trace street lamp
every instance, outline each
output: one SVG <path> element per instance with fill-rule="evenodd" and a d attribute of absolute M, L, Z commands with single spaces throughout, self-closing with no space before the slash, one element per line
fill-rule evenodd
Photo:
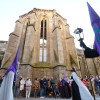
<path fill-rule="evenodd" d="M 83 29 L 82 28 L 78 28 L 74 30 L 75 36 L 78 42 L 79 41 L 80 41 L 84 39 Z M 77 56 L 77 59 L 79 68 L 81 73 L 81 78 L 82 76 L 82 75 L 80 63 L 78 58 L 78 54 Z M 77 50 L 76 53 L 77 55 Z"/>
<path fill-rule="evenodd" d="M 83 40 L 84 40 L 83 28 L 82 30 L 82 28 L 78 28 L 74 30 L 75 35 L 78 41 Z"/>

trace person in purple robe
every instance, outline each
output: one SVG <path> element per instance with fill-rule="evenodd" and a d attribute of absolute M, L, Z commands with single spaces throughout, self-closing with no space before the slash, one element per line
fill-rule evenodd
<path fill-rule="evenodd" d="M 13 95 L 13 82 L 16 81 L 16 76 L 17 68 L 18 54 L 18 50 L 20 49 L 17 49 L 17 52 L 15 57 L 11 65 L 7 70 L 4 77 L 2 84 L 0 88 L 0 100 L 14 100 Z"/>
<path fill-rule="evenodd" d="M 71 91 L 69 85 L 69 84 L 66 78 L 66 74 L 64 70 L 64 75 L 62 81 L 61 80 L 62 84 L 62 95 L 61 93 L 62 97 L 63 98 L 70 98 L 71 96 Z"/>

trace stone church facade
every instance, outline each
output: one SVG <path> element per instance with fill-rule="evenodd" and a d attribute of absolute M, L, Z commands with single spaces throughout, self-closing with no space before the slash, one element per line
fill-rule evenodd
<path fill-rule="evenodd" d="M 44 76 L 50 77 L 53 76 L 56 81 L 60 79 L 63 75 L 64 71 L 66 71 L 66 76 L 70 77 L 70 71 L 71 67 L 76 67 L 77 70 L 80 75 L 80 67 L 77 58 L 73 35 L 72 37 L 69 30 L 69 25 L 67 24 L 67 20 L 57 13 L 56 10 L 54 10 L 38 9 L 34 8 L 33 10 L 25 14 L 20 16 L 16 23 L 14 31 L 9 35 L 9 38 L 7 46 L 4 57 L 2 63 L 2 68 L 1 72 L 4 73 L 11 64 L 15 56 L 18 46 L 19 45 L 18 64 L 18 73 L 25 78 L 30 77 L 33 82 L 34 78 L 41 78 Z M 83 70 L 85 69 L 82 66 Z M 81 60 L 80 60 L 81 62 L 83 61 Z"/>
<path fill-rule="evenodd" d="M 5 72 L 8 67 L 9 66 L 10 66 L 13 60 L 17 50 L 19 44 L 18 67 L 19 74 L 20 74 L 24 77 L 29 77 L 32 79 L 36 78 L 34 77 L 40 78 L 44 76 L 45 75 L 49 77 L 54 76 L 54 78 L 58 80 L 61 77 L 63 77 L 64 70 L 69 70 L 70 70 L 72 66 L 76 66 L 77 70 L 78 69 L 77 64 L 76 54 L 74 42 L 74 38 L 70 35 L 69 29 L 69 25 L 67 24 L 67 20 L 57 13 L 56 10 L 36 9 L 36 8 L 31 11 L 19 17 L 19 18 L 16 22 L 15 28 L 13 32 L 9 35 L 8 45 L 5 53 L 4 58 L 2 62 L 2 72 Z M 69 72 L 67 73 L 70 77 L 69 73 L 71 72 L 67 71 Z"/>

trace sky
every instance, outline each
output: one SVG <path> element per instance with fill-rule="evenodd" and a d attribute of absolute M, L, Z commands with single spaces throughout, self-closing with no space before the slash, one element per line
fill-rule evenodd
<path fill-rule="evenodd" d="M 73 32 L 78 27 L 83 29 L 84 37 L 84 42 L 85 42 L 87 46 L 92 47 L 94 40 L 94 33 L 90 23 L 90 19 L 87 5 L 87 1 L 90 4 L 100 17 L 100 0 L 0 0 L 0 40 L 3 40 L 8 41 L 9 37 L 9 34 L 14 31 L 15 25 L 16 20 L 18 20 L 20 15 L 22 15 L 30 11 L 34 8 L 45 9 L 55 9 L 60 15 L 66 19 L 67 19 L 67 24 L 69 24 L 70 31 L 71 35 L 75 37 Z M 79 43 L 76 38 L 74 40 L 77 48 L 80 48 Z"/>

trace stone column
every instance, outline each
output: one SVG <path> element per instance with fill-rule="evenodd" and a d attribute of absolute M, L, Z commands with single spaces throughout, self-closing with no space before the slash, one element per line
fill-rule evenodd
<path fill-rule="evenodd" d="M 22 59 L 23 63 L 29 64 L 29 62 L 30 64 L 32 59 L 34 60 L 32 62 L 36 59 L 33 59 L 33 55 L 34 56 L 35 56 L 34 51 L 34 39 L 35 41 L 34 33 L 35 33 L 34 29 L 32 25 L 28 25 L 26 34 L 26 38 L 24 47 L 23 60 Z"/>
<path fill-rule="evenodd" d="M 10 36 L 8 42 L 6 50 L 2 64 L 3 69 L 4 68 L 8 68 L 11 64 L 15 56 L 19 43 L 20 36 L 22 32 L 22 26 L 23 26 L 19 20 L 16 21 L 16 25 L 14 30 L 15 31 L 8 36 Z"/>
<path fill-rule="evenodd" d="M 78 68 L 77 58 L 75 46 L 74 39 L 74 37 L 70 35 L 69 29 L 69 25 L 67 23 L 65 27 L 66 35 L 66 41 L 65 39 L 66 43 L 66 47 L 67 57 L 67 62 L 68 68 L 70 71 L 71 67 L 77 67 Z M 73 59 L 76 64 L 75 66 L 75 64 L 71 65 L 71 61 L 70 57 L 74 58 Z"/>
<path fill-rule="evenodd" d="M 57 46 L 58 48 L 57 44 L 58 46 L 57 40 L 57 31 L 54 26 L 53 33 L 53 47 L 54 59 L 54 65 L 56 65 L 57 64 L 59 60 L 58 55 L 58 49 Z M 54 29 L 55 29 L 55 30 L 54 31 Z"/>
<path fill-rule="evenodd" d="M 61 37 L 62 33 L 60 28 L 55 29 L 57 30 L 57 36 L 58 48 L 58 52 L 59 64 L 64 64 L 64 57 L 63 50 L 62 37 L 61 39 L 62 35 Z"/>
<path fill-rule="evenodd" d="M 47 61 L 53 65 L 54 63 L 54 54 L 53 41 L 53 31 L 52 33 L 53 29 L 53 21 L 51 17 L 50 16 L 49 21 L 47 24 L 48 26 L 47 29 L 47 38 L 48 36 L 47 41 L 47 59 L 48 57 Z M 50 25 L 48 25 L 48 24 L 49 24 Z"/>

